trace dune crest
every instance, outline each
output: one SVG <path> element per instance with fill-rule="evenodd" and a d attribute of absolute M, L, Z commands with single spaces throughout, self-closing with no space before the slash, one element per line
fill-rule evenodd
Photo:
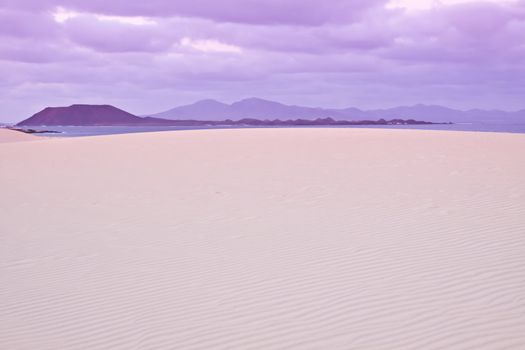
<path fill-rule="evenodd" d="M 11 130 L 3 128 L 0 128 L 0 143 L 9 143 L 14 142 L 29 141 L 42 140 L 45 138 L 39 137 L 37 138 L 36 136 L 24 133 L 19 131 Z"/>

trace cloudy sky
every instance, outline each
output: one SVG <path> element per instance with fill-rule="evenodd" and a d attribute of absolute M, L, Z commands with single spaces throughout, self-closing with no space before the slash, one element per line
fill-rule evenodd
<path fill-rule="evenodd" d="M 45 107 L 84 103 L 112 104 L 137 114 L 158 112 L 207 97 L 229 102 L 253 96 L 309 106 L 374 108 L 419 103 L 440 104 L 458 108 L 499 108 L 509 110 L 525 108 L 525 0 L 256 0 L 0 0 L 0 121 L 16 121 L 27 117 Z"/>

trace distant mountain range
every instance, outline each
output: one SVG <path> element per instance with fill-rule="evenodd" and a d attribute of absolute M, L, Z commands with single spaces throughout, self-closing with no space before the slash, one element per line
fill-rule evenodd
<path fill-rule="evenodd" d="M 514 112 L 509 112 L 498 110 L 485 110 L 475 109 L 463 111 L 435 105 L 423 105 L 405 106 L 386 109 L 363 110 L 351 107 L 340 109 L 318 108 L 291 105 L 287 105 L 272 101 L 256 98 L 249 98 L 230 104 L 208 99 L 199 101 L 195 103 L 174 108 L 167 111 L 151 115 L 149 117 L 168 119 L 218 120 L 231 119 L 236 120 L 244 118 L 270 119 L 306 119 L 311 120 L 319 118 L 332 118 L 338 120 L 418 119 L 433 122 L 440 122 L 469 123 L 474 122 L 497 123 L 525 123 L 525 110 Z"/>
<path fill-rule="evenodd" d="M 161 113 L 140 117 L 109 105 L 94 105 L 78 104 L 67 107 L 48 107 L 16 125 L 22 126 L 39 125 L 75 125 L 79 126 L 102 125 L 198 125 L 206 124 L 223 125 L 237 125 L 241 124 L 256 125 L 329 125 L 346 122 L 363 122 L 374 123 L 390 121 L 394 123 L 414 120 L 436 123 L 448 122 L 459 123 L 470 123 L 475 122 L 490 123 L 521 124 L 525 123 L 525 110 L 514 112 L 507 112 L 499 110 L 476 110 L 462 111 L 439 106 L 420 105 L 399 107 L 387 109 L 365 110 L 354 108 L 335 109 L 317 108 L 288 105 L 257 98 L 249 98 L 231 104 L 227 104 L 212 100 L 204 100 L 188 105 L 177 107 Z"/>

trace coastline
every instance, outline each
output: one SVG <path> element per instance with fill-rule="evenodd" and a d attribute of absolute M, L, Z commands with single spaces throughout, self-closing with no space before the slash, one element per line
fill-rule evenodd
<path fill-rule="evenodd" d="M 356 126 L 292 126 L 285 127 L 279 126 L 268 126 L 264 127 L 252 126 L 239 126 L 235 127 L 227 126 L 178 126 L 174 127 L 162 126 L 134 126 L 130 127 L 122 126 L 93 126 L 89 127 L 77 126 L 44 126 L 40 127 L 36 126 L 32 127 L 38 131 L 53 130 L 61 133 L 49 133 L 35 134 L 36 136 L 55 137 L 72 137 L 122 134 L 164 131 L 201 130 L 230 129 L 304 129 L 326 128 L 357 129 L 375 129 L 398 130 L 434 130 L 458 132 L 486 132 L 509 133 L 518 133 L 525 134 L 525 124 L 508 124 L 458 123 L 456 124 L 396 125 Z"/>

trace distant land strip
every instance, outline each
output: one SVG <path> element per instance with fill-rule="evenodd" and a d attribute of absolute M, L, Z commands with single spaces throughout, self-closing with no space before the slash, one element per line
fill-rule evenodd
<path fill-rule="evenodd" d="M 380 118 L 376 120 L 369 119 L 361 120 L 340 120 L 329 117 L 311 119 L 299 118 L 293 119 L 267 118 L 263 119 L 257 118 L 241 118 L 237 120 L 230 119 L 218 120 L 174 119 L 166 119 L 155 117 L 140 117 L 109 105 L 73 105 L 68 107 L 49 107 L 18 123 L 16 127 L 35 126 L 340 126 L 363 125 L 409 125 L 432 124 L 451 124 L 447 122 L 437 122 L 423 121 L 412 119 L 395 118 L 391 119 Z M 31 129 L 20 129 L 22 131 L 32 133 Z"/>

